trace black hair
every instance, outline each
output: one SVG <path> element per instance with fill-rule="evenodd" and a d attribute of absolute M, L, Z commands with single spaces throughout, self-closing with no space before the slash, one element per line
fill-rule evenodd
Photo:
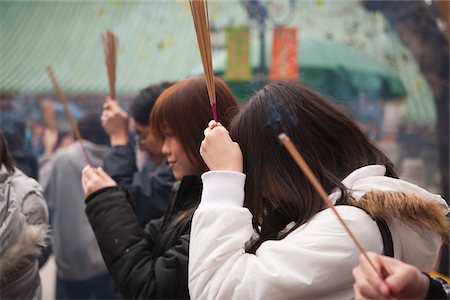
<path fill-rule="evenodd" d="M 168 82 L 164 82 L 159 84 L 151 85 L 141 90 L 139 94 L 133 99 L 130 105 L 129 111 L 132 118 L 138 123 L 142 125 L 148 126 L 150 119 L 150 114 L 155 102 L 162 92 L 174 83 Z"/>
<path fill-rule="evenodd" d="M 324 207 L 318 193 L 277 138 L 278 134 L 284 132 L 288 135 L 323 186 L 326 192 L 330 193 L 337 187 L 343 194 L 336 204 L 345 204 L 348 196 L 346 189 L 341 181 L 357 168 L 373 164 L 386 165 L 386 176 L 397 177 L 392 163 L 387 156 L 370 141 L 353 121 L 337 109 L 325 98 L 296 82 L 282 81 L 269 84 L 255 94 L 232 122 L 230 129 L 231 136 L 240 146 L 244 159 L 244 171 L 246 175 L 245 198 L 244 204 L 253 215 L 253 228 L 260 233 L 260 238 L 246 250 L 252 253 L 266 240 L 280 238 L 278 234 L 289 222 L 295 222 L 293 230 L 306 222 Z"/>
<path fill-rule="evenodd" d="M 14 111 L 0 111 L 0 128 L 2 129 L 4 137 L 8 143 L 8 148 L 10 152 L 21 150 L 23 149 L 25 141 L 25 133 L 26 127 L 24 121 L 18 113 Z"/>
<path fill-rule="evenodd" d="M 96 144 L 103 145 L 109 145 L 109 137 L 105 131 L 101 123 L 101 118 L 100 120 L 101 114 L 99 113 L 88 113 L 79 119 L 77 125 L 80 132 L 81 137 L 86 140 Z"/>
<path fill-rule="evenodd" d="M 4 165 L 6 169 L 10 174 L 14 173 L 14 164 L 10 154 L 8 150 L 7 142 L 5 138 L 2 130 L 0 128 L 0 166 Z"/>

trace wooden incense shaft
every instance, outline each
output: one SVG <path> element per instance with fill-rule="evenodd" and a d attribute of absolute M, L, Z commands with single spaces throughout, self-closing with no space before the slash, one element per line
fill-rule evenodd
<path fill-rule="evenodd" d="M 364 256 L 370 264 L 375 271 L 379 274 L 379 272 L 373 263 L 369 258 L 361 245 L 348 226 L 339 214 L 335 208 L 334 204 L 330 201 L 324 189 L 303 158 L 295 146 L 290 139 L 285 133 L 278 134 L 278 137 L 293 158 L 311 183 L 317 191 L 324 202 L 334 213 L 349 235 L 359 250 Z M 383 279 L 386 274 L 381 274 Z"/>
<path fill-rule="evenodd" d="M 82 138 L 74 118 L 73 117 L 69 109 L 68 110 L 68 105 L 64 95 L 62 91 L 59 86 L 58 82 L 54 73 L 51 67 L 52 66 L 47 66 L 46 69 L 48 73 L 54 89 L 57 96 L 60 100 L 63 106 L 66 117 L 76 138 L 79 142 L 86 160 L 89 165 L 93 165 L 88 155 L 88 153 L 83 143 Z"/>
<path fill-rule="evenodd" d="M 212 111 L 213 116 L 215 121 L 218 121 L 217 117 L 216 104 L 216 94 L 214 82 L 214 76 L 212 62 L 212 57 L 210 33 L 208 9 L 207 5 L 207 1 L 201 0 L 189 0 L 190 5 L 200 53 L 201 58 L 206 80 L 208 94 Z"/>

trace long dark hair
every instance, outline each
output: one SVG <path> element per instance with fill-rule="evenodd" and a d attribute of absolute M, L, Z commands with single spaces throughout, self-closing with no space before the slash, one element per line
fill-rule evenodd
<path fill-rule="evenodd" d="M 14 173 L 15 167 L 14 169 L 14 164 L 10 154 L 8 150 L 7 143 L 2 130 L 0 128 L 0 167 L 3 165 L 6 169 L 9 174 L 10 174 Z"/>
<path fill-rule="evenodd" d="M 179 140 L 190 160 L 196 168 L 199 174 L 209 170 L 200 155 L 199 151 L 201 143 L 204 137 L 204 130 L 212 118 L 212 114 L 207 91 L 206 82 L 205 77 L 196 77 L 177 82 L 165 90 L 157 100 L 151 112 L 150 123 L 152 132 L 154 136 L 162 140 L 164 139 L 164 134 L 167 129 Z M 215 84 L 217 99 L 217 107 L 218 119 L 224 127 L 228 127 L 232 119 L 239 110 L 239 105 L 229 88 L 224 81 L 216 77 Z"/>
<path fill-rule="evenodd" d="M 101 120 L 101 114 L 97 112 L 92 112 L 86 114 L 79 119 L 77 123 L 78 128 L 83 139 L 99 145 L 110 145 L 109 137 L 102 125 Z"/>
<path fill-rule="evenodd" d="M 373 164 L 386 165 L 387 176 L 397 177 L 392 163 L 385 154 L 376 147 L 363 133 L 355 123 L 334 107 L 324 98 L 298 83 L 283 81 L 268 84 L 251 98 L 232 123 L 230 130 L 232 138 L 241 146 L 244 159 L 244 171 L 246 175 L 245 198 L 244 205 L 253 213 L 253 227 L 261 235 L 246 251 L 254 253 L 264 240 L 281 238 L 278 233 L 290 222 L 295 222 L 295 226 L 289 232 L 306 222 L 323 208 L 323 203 L 316 191 L 277 138 L 278 133 L 285 132 L 290 137 L 328 194 L 338 187 L 343 193 L 337 204 L 345 203 L 348 194 L 340 181 L 357 168 Z"/>

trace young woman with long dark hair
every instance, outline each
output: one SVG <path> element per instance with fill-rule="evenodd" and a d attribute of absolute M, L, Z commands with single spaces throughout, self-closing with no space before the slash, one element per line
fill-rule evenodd
<path fill-rule="evenodd" d="M 398 179 L 392 163 L 361 131 L 358 126 L 321 96 L 297 83 L 291 82 L 279 82 L 269 84 L 255 94 L 232 122 L 229 133 L 225 127 L 212 121 L 206 130 L 200 153 L 211 171 L 202 175 L 203 187 L 202 200 L 193 218 L 189 259 L 189 286 L 192 297 L 196 299 L 349 299 L 353 297 L 352 269 L 358 263 L 359 251 L 332 211 L 325 206 L 318 193 L 277 138 L 284 131 L 292 140 L 336 206 L 337 210 L 366 250 L 381 253 L 392 249 L 396 258 L 412 263 L 425 271 L 430 271 L 443 239 L 448 239 L 448 221 L 445 216 L 448 208 L 443 199 L 416 186 Z M 381 233 L 389 228 L 392 236 L 390 244 L 386 235 Z"/>

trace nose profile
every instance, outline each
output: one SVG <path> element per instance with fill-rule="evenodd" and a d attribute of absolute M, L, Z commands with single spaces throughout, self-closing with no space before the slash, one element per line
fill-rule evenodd
<path fill-rule="evenodd" d="M 166 155 L 166 156 L 170 154 L 170 149 L 169 144 L 167 139 L 164 139 L 164 140 L 161 151 L 162 153 L 162 154 Z"/>

